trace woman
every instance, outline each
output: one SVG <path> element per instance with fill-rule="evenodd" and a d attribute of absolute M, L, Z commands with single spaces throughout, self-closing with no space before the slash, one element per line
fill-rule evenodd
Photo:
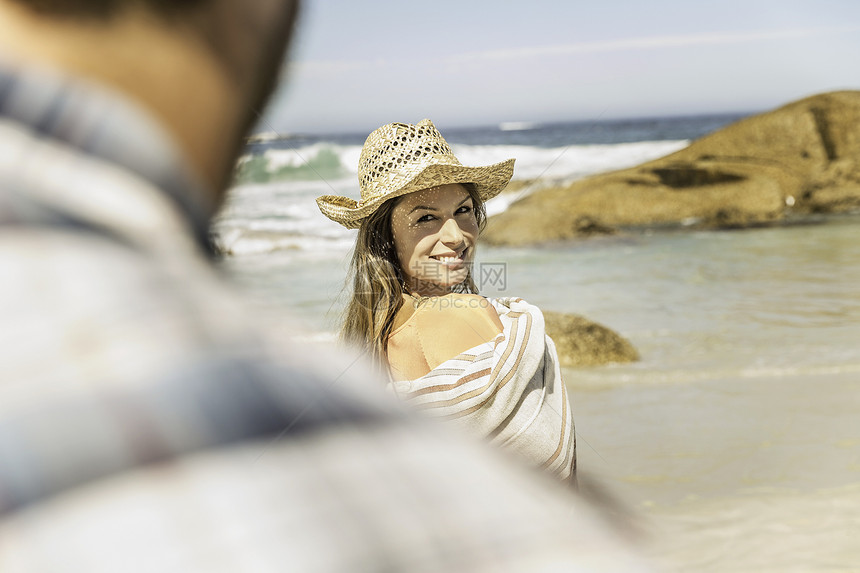
<path fill-rule="evenodd" d="M 424 120 L 416 124 L 389 123 L 370 134 L 362 150 L 358 167 L 361 201 L 330 195 L 316 199 L 323 214 L 346 227 L 359 230 L 351 266 L 353 288 L 341 334 L 346 341 L 368 348 L 372 356 L 389 371 L 391 387 L 407 401 L 433 415 L 450 419 L 476 434 L 515 451 L 537 465 L 566 480 L 575 480 L 575 437 L 569 405 L 553 341 L 544 334 L 543 317 L 538 309 L 517 298 L 489 300 L 479 295 L 472 273 L 477 238 L 486 218 L 483 204 L 506 186 L 513 173 L 513 159 L 485 167 L 462 166 L 432 122 Z"/>

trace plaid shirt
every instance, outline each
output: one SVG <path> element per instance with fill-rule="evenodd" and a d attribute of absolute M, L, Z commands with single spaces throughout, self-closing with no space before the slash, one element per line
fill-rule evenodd
<path fill-rule="evenodd" d="M 308 348 L 272 348 L 206 257 L 205 236 L 213 207 L 169 140 L 147 116 L 120 98 L 78 81 L 40 73 L 0 71 L 0 565 L 4 573 L 68 571 L 441 571 L 640 570 L 590 505 L 478 444 L 412 418 L 386 397 L 362 364 Z"/>

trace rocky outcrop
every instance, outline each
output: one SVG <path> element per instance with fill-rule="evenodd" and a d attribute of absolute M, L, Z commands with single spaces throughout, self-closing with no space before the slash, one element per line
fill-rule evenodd
<path fill-rule="evenodd" d="M 629 341 L 605 326 L 576 315 L 544 311 L 546 333 L 554 340 L 562 367 L 592 366 L 610 363 L 624 363 L 637 361 L 640 356 Z"/>
<path fill-rule="evenodd" d="M 629 169 L 598 175 L 563 186 L 539 190 L 512 204 L 506 211 L 491 218 L 482 238 L 490 244 L 517 245 L 611 233 L 624 228 L 647 226 L 667 226 L 733 228 L 771 224 L 805 214 L 842 212 L 860 208 L 860 91 L 842 91 L 814 96 L 761 115 L 749 117 L 693 142 L 690 146 L 660 159 Z"/>

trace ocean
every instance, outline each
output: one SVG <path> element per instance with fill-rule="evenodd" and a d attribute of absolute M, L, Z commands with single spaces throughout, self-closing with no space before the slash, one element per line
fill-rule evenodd
<path fill-rule="evenodd" d="M 366 134 L 334 134 L 321 136 L 294 136 L 284 140 L 250 143 L 238 166 L 236 186 L 216 223 L 220 246 L 233 254 L 244 255 L 288 250 L 321 253 L 341 253 L 352 245 L 353 235 L 321 216 L 313 199 L 322 194 L 345 195 L 358 198 L 357 163 Z M 635 165 L 682 148 L 691 140 L 742 117 L 738 115 L 548 124 L 509 123 L 490 127 L 461 129 L 438 126 L 460 160 L 466 165 L 486 165 L 512 157 L 517 159 L 514 179 L 553 182 L 573 180 L 601 172 Z M 510 199 L 502 197 L 490 202 L 487 213 L 494 214 L 504 209 Z"/>
<path fill-rule="evenodd" d="M 479 247 L 478 260 L 504 269 L 504 280 L 485 287 L 487 296 L 517 295 L 545 309 L 581 314 L 618 331 L 634 344 L 643 358 L 635 364 L 564 370 L 577 426 L 580 469 L 620 499 L 643 534 L 646 549 L 661 571 L 860 571 L 860 312 L 860 219 L 856 214 L 805 220 L 802 224 L 730 231 L 645 230 L 567 244 L 511 249 Z M 287 335 L 326 343 L 333 341 L 345 295 L 344 278 L 354 235 L 320 215 L 313 199 L 320 194 L 358 195 L 356 164 L 365 133 L 299 137 L 250 144 L 237 170 L 238 178 L 215 225 L 219 245 L 228 253 L 219 264 L 266 317 L 288 312 Z M 640 163 L 680 149 L 692 140 L 743 117 L 722 115 L 538 125 L 514 124 L 464 129 L 438 126 L 464 164 L 487 164 L 516 157 L 515 179 L 563 182 Z M 491 213 L 506 209 L 510 196 L 487 205 Z"/>

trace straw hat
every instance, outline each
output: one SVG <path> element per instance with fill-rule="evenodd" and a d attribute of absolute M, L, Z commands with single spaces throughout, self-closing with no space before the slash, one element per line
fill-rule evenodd
<path fill-rule="evenodd" d="M 483 167 L 463 166 L 454 155 L 450 147 L 429 119 L 424 119 L 417 124 L 391 123 L 377 129 L 368 136 L 359 158 L 358 173 L 361 195 L 361 201 L 356 201 L 348 197 L 329 195 L 319 197 L 316 201 L 322 213 L 331 219 L 349 229 L 359 228 L 363 219 L 370 215 L 389 199 L 427 188 L 454 183 L 471 183 L 475 185 L 482 200 L 486 201 L 501 192 L 512 177 L 514 159 Z"/>

